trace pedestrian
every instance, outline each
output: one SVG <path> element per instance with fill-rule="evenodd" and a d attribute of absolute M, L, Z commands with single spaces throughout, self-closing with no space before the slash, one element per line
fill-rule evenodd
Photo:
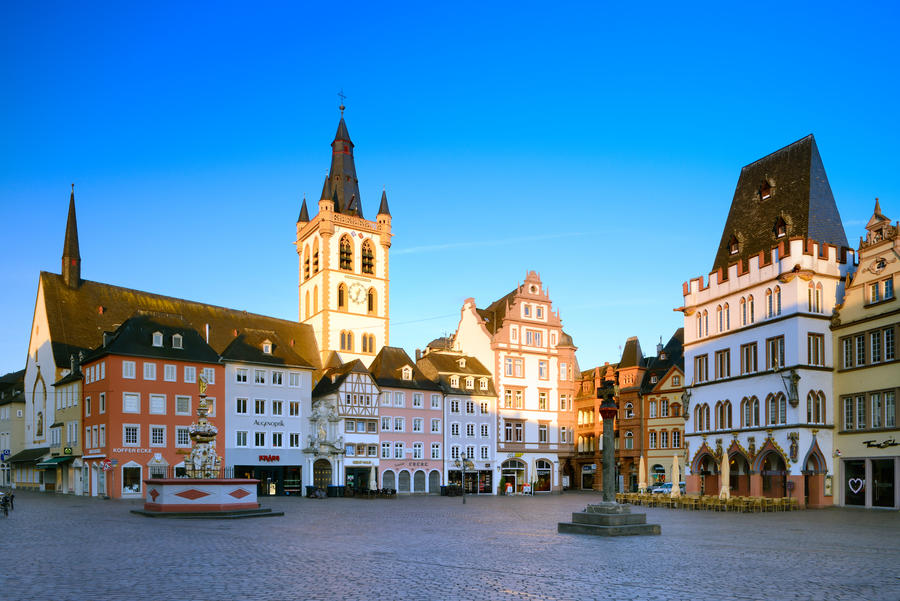
<path fill-rule="evenodd" d="M 12 489 L 8 494 L 10 506 L 10 509 L 13 510 L 14 508 L 14 500 L 15 496 L 12 492 Z"/>

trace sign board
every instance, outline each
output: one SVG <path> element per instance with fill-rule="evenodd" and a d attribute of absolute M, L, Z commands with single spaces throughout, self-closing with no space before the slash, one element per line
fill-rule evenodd
<path fill-rule="evenodd" d="M 71 447 L 64 447 L 63 452 L 64 455 L 71 455 L 73 451 Z"/>
<path fill-rule="evenodd" d="M 0 461 L 5 461 L 7 458 L 11 456 L 11 450 L 9 449 L 3 449 L 0 453 Z"/>
<path fill-rule="evenodd" d="M 280 461 L 280 456 L 278 455 L 259 455 L 258 460 L 262 462 L 275 462 Z"/>

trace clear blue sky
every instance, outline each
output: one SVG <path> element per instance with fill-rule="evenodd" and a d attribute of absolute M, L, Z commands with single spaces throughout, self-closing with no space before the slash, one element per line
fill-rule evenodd
<path fill-rule="evenodd" d="M 627 336 L 638 335 L 646 353 L 680 326 L 681 283 L 709 272 L 741 166 L 814 132 L 850 242 L 855 246 L 877 195 L 887 216 L 900 219 L 898 91 L 898 9 L 895 3 L 648 4 L 418 3 L 377 7 L 372 3 L 208 3 L 103 4 L 5 2 L 0 10 L 0 277 L 4 283 L 0 304 L 0 373 L 23 368 L 40 269 L 59 272 L 70 182 L 75 184 L 84 278 L 292 319 L 297 317 L 297 258 L 292 243 L 301 197 L 316 200 L 331 159 L 329 145 L 338 123 L 338 90 L 344 90 L 365 213 L 374 216 L 382 187 L 387 187 L 395 231 L 391 267 L 392 344 L 412 350 L 455 328 L 463 299 L 472 296 L 482 307 L 509 291 L 532 269 L 539 272 L 577 345 L 581 368 L 616 360 Z"/>

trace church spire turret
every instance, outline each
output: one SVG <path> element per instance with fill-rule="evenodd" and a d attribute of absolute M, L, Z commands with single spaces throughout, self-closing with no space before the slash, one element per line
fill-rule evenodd
<path fill-rule="evenodd" d="M 390 212 L 386 195 L 386 190 L 383 191 L 380 204 L 378 212 L 378 215 L 386 215 L 390 216 Z"/>
<path fill-rule="evenodd" d="M 304 195 L 300 212 L 297 223 L 309 223 L 309 218 L 306 199 Z"/>
<path fill-rule="evenodd" d="M 70 198 L 62 259 L 62 265 L 61 274 L 66 285 L 70 288 L 77 288 L 81 282 L 80 269 L 81 271 L 81 257 L 80 257 L 74 194 L 74 184 L 73 182 Z"/>

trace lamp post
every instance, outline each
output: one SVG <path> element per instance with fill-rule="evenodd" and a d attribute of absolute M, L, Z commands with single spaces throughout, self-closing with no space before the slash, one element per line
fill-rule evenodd
<path fill-rule="evenodd" d="M 607 392 L 605 398 L 598 409 L 603 421 L 603 471 L 602 475 L 603 501 L 609 503 L 615 503 L 614 442 L 613 423 L 618 411 L 613 392 Z M 598 398 L 601 398 L 601 392 L 598 388 Z"/>
<path fill-rule="evenodd" d="M 464 455 L 462 453 L 459 458 L 455 460 L 455 466 L 461 470 L 461 479 L 462 503 L 466 505 L 465 490 L 466 469 L 474 469 L 474 463 Z"/>

